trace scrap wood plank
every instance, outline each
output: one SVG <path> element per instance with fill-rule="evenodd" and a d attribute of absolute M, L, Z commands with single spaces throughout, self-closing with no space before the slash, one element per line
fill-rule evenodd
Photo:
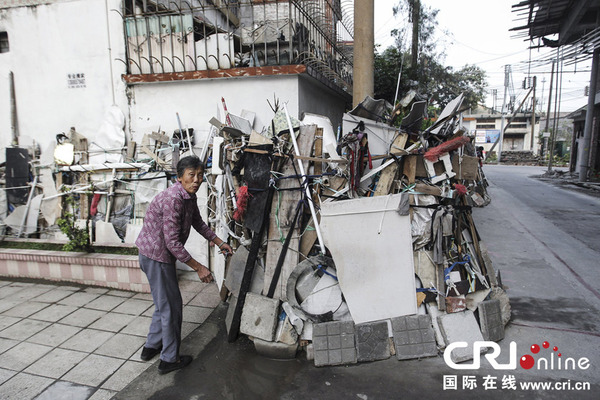
<path fill-rule="evenodd" d="M 312 161 L 318 163 L 339 163 L 344 164 L 348 162 L 346 159 L 339 159 L 335 160 L 331 159 L 325 159 L 317 157 L 305 156 L 294 156 L 295 159 L 299 159 L 305 161 Z M 243 150 L 244 152 L 260 154 L 270 154 L 270 152 L 263 150 L 247 148 Z M 279 153 L 272 154 L 277 157 L 287 157 L 289 156 Z"/>
<path fill-rule="evenodd" d="M 417 156 L 415 155 L 411 155 L 404 158 L 403 169 L 403 174 L 407 177 L 409 185 L 415 183 L 417 166 Z"/>
<path fill-rule="evenodd" d="M 375 189 L 374 196 L 381 196 L 390 194 L 391 189 L 399 167 L 397 162 L 394 163 L 386 167 L 381 173 Z M 406 143 L 408 135 L 406 134 L 401 134 L 397 136 L 392 144 L 392 148 L 403 149 Z"/>
<path fill-rule="evenodd" d="M 165 143 L 165 144 L 169 143 L 170 139 L 168 136 L 164 135 L 164 132 L 158 133 L 160 132 L 153 132 L 150 134 L 150 138 L 151 138 L 158 142 Z"/>
<path fill-rule="evenodd" d="M 304 232 L 300 238 L 300 257 L 299 262 L 304 261 L 317 240 L 317 234 L 313 224 L 312 219 L 308 225 Z"/>
<path fill-rule="evenodd" d="M 302 190 L 281 190 L 274 196 L 268 233 L 268 240 L 265 266 L 264 293 L 268 292 L 283 245 L 280 239 L 281 235 L 285 238 L 290 230 L 297 205 L 303 194 Z M 299 262 L 299 244 L 300 240 L 298 235 L 293 235 L 289 244 L 290 250 L 286 254 L 277 286 L 273 298 L 282 298 L 285 294 L 285 287 L 290 274 Z M 316 125 L 300 126 L 300 132 L 297 139 L 300 154 L 310 154 L 316 131 Z M 295 160 L 288 159 L 281 171 L 284 176 L 296 175 Z M 279 189 L 299 188 L 299 179 L 285 179 L 278 182 Z M 308 161 L 304 161 L 306 170 Z"/>
<path fill-rule="evenodd" d="M 127 162 L 131 162 L 134 161 L 135 154 L 136 150 L 137 143 L 134 141 L 128 141 L 127 146 L 126 160 Z"/>
<path fill-rule="evenodd" d="M 322 158 L 323 136 L 323 128 L 317 128 L 316 132 L 316 136 L 314 146 L 314 156 L 317 158 Z M 314 167 L 314 175 L 321 175 L 323 170 L 323 164 L 319 162 L 315 162 Z M 316 202 L 316 196 L 320 195 L 320 185 L 317 185 L 315 193 L 313 198 Z"/>
<path fill-rule="evenodd" d="M 142 151 L 149 156 L 160 166 L 164 169 L 169 169 L 169 167 L 167 163 L 163 160 L 159 158 L 156 154 L 147 148 L 146 146 L 142 145 L 141 148 Z"/>

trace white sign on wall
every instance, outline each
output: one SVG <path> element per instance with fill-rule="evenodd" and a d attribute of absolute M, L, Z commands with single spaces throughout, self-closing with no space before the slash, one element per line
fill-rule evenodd
<path fill-rule="evenodd" d="M 69 89 L 74 88 L 85 88 L 86 86 L 85 75 L 84 73 L 70 73 L 68 74 L 67 75 L 67 85 Z"/>

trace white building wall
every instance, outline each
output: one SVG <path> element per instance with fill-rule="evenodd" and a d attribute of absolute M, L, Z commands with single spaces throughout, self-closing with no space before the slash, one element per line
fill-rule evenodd
<path fill-rule="evenodd" d="M 20 146 L 31 146 L 35 140 L 43 150 L 55 141 L 56 133 L 67 132 L 72 125 L 81 133 L 92 138 L 101 124 L 104 115 L 113 102 L 127 115 L 125 86 L 120 77 L 125 71 L 125 65 L 116 59 L 125 59 L 121 16 L 115 10 L 120 10 L 122 0 L 93 0 L 80 1 L 62 1 L 51 4 L 0 9 L 0 30 L 8 32 L 10 51 L 0 55 L 0 148 L 8 147 L 11 142 L 11 128 L 9 86 L 9 71 L 14 74 Z M 68 74 L 85 74 L 85 87 L 70 88 L 68 84 Z M 2 161 L 5 155 L 3 150 L 0 155 Z M 114 85 L 114 101 L 112 81 Z"/>
<path fill-rule="evenodd" d="M 267 100 L 273 104 L 275 98 L 286 104 L 291 115 L 298 118 L 304 111 L 328 116 L 336 128 L 344 111 L 344 102 L 340 96 L 308 76 L 288 75 L 207 79 L 137 84 L 127 87 L 121 77 L 125 72 L 125 47 L 122 18 L 116 10 L 121 10 L 123 0 L 61 0 L 30 6 L 0 7 L 0 31 L 8 31 L 10 51 L 0 55 L 0 149 L 11 144 L 11 127 L 8 72 L 14 72 L 20 146 L 27 147 L 37 143 L 43 151 L 54 145 L 56 135 L 73 127 L 92 143 L 99 135 L 106 113 L 114 103 L 125 116 L 124 132 L 127 140 L 142 141 L 143 135 L 160 129 L 170 135 L 177 127 L 176 111 L 180 116 L 183 127 L 192 127 L 197 133 L 197 145 L 201 146 L 210 128 L 209 120 L 213 117 L 225 118 L 219 111 L 222 96 L 226 100 L 229 111 L 238 116 L 244 109 L 256 113 L 255 130 L 260 131 L 268 126 L 273 115 Z M 68 79 L 70 74 L 84 74 L 85 87 L 69 87 Z M 4 160 L 5 152 L 0 150 L 0 162 Z"/>
<path fill-rule="evenodd" d="M 221 97 L 225 99 L 228 111 L 233 114 L 240 116 L 244 110 L 256 113 L 254 128 L 257 132 L 267 129 L 274 114 L 266 100 L 274 105 L 274 97 L 278 99 L 281 106 L 285 103 L 291 115 L 297 118 L 299 111 L 299 79 L 297 75 L 282 75 L 278 76 L 247 77 L 222 79 L 205 79 L 190 81 L 136 84 L 131 87 L 132 104 L 131 111 L 131 138 L 137 142 L 141 142 L 143 135 L 161 129 L 169 135 L 178 128 L 176 115 L 178 111 L 184 129 L 188 127 L 193 128 L 196 135 L 196 146 L 202 146 L 210 128 L 209 120 L 214 116 L 224 123 L 225 119 L 221 106 Z"/>

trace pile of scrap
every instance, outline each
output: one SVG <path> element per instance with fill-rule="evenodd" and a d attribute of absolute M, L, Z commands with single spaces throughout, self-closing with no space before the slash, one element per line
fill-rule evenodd
<path fill-rule="evenodd" d="M 501 340 L 510 311 L 506 295 L 498 285 L 489 257 L 475 227 L 471 212 L 472 206 L 479 206 L 482 175 L 480 159 L 475 154 L 471 139 L 460 125 L 461 96 L 447 106 L 435 123 L 424 131 L 419 129 L 425 116 L 424 103 L 415 102 L 397 129 L 385 115 L 385 104 L 368 98 L 360 106 L 343 116 L 342 137 L 336 138 L 328 121 L 312 116 L 306 121 L 294 121 L 285 109 L 274 117 L 270 136 L 250 140 L 242 148 L 244 160 L 231 168 L 240 173 L 243 213 L 236 209 L 250 242 L 239 246 L 228 267 L 225 285 L 231 293 L 227 322 L 229 340 L 234 341 L 241 332 L 251 338 L 260 353 L 273 357 L 294 357 L 302 347 L 317 366 L 346 364 L 384 359 L 394 355 L 400 360 L 432 356 L 452 341 Z M 467 360 L 472 354 L 457 354 L 455 361 Z"/>
<path fill-rule="evenodd" d="M 75 129 L 57 140 L 51 163 L 7 156 L 7 162 L 20 161 L 27 172 L 9 182 L 27 209 L 13 218 L 21 231 L 29 214 L 37 222 L 40 207 L 44 217 L 60 215 L 60 207 L 78 216 L 83 226 L 91 222 L 95 242 L 135 242 L 147 206 L 153 197 L 174 181 L 177 161 L 187 154 L 197 154 L 206 165 L 205 183 L 197 195 L 203 218 L 235 251 L 228 259 L 193 234 L 188 241 L 190 254 L 211 269 L 224 299 L 229 305 L 226 323 L 229 342 L 243 334 L 252 339 L 258 352 L 273 357 L 294 358 L 302 348 L 317 366 L 345 364 L 383 359 L 396 355 L 399 360 L 434 356 L 451 341 L 500 340 L 510 311 L 506 295 L 500 287 L 471 215 L 471 208 L 489 203 L 481 162 L 459 120 L 462 95 L 450 103 L 432 125 L 422 130 L 427 104 L 411 96 L 400 103 L 406 115 L 394 126 L 399 109 L 390 111 L 385 102 L 369 98 L 344 116 L 337 133 L 327 117 L 307 113 L 299 120 L 276 102 L 273 106 L 274 116 L 267 127 L 255 127 L 254 113 L 243 110 L 237 115 L 229 112 L 222 98 L 223 118 L 211 118 L 209 134 L 197 139 L 194 130 L 182 127 L 170 133 L 159 130 L 146 134 L 140 143 L 122 140 L 122 129 L 108 124 L 102 151 L 95 151 Z M 33 205 L 34 191 L 44 191 L 38 202 Z M 76 201 L 58 201 L 68 195 Z"/>

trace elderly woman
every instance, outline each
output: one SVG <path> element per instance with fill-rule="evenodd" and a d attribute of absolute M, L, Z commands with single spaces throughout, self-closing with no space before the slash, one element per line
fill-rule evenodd
<path fill-rule="evenodd" d="M 197 205 L 196 194 L 203 180 L 204 167 L 199 158 L 195 156 L 189 156 L 181 159 L 177 165 L 177 182 L 156 196 L 149 205 L 140 234 L 136 242 L 139 252 L 139 260 L 141 268 L 148 278 L 155 307 L 146 342 L 141 355 L 142 360 L 147 361 L 160 353 L 159 373 L 164 374 L 187 366 L 192 360 L 192 356 L 180 356 L 179 351 L 181 340 L 182 312 L 183 304 L 178 282 L 175 263 L 177 259 L 196 271 L 201 281 L 207 283 L 213 280 L 211 273 L 208 268 L 193 258 L 184 247 L 192 227 L 208 240 L 218 246 L 225 255 L 233 253 L 231 247 L 217 236 L 202 219 Z"/>

